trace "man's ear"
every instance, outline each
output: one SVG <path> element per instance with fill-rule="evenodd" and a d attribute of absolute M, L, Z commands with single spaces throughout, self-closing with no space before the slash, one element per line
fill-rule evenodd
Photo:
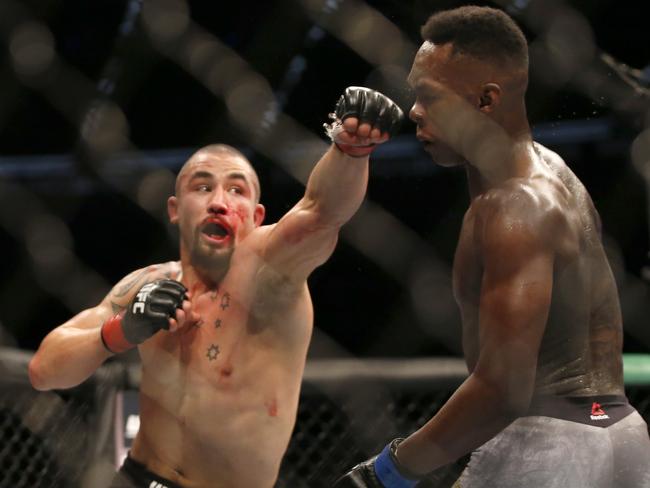
<path fill-rule="evenodd" d="M 486 83 L 483 87 L 479 99 L 479 110 L 484 113 L 491 113 L 499 105 L 501 97 L 502 91 L 500 85 L 493 83 Z"/>
<path fill-rule="evenodd" d="M 170 196 L 167 201 L 167 206 L 169 221 L 173 224 L 177 224 L 178 220 L 178 201 L 176 196 Z"/>
<path fill-rule="evenodd" d="M 265 207 L 261 204 L 256 204 L 256 206 L 254 212 L 254 222 L 256 227 L 259 227 L 262 223 L 264 219 L 265 215 Z"/>

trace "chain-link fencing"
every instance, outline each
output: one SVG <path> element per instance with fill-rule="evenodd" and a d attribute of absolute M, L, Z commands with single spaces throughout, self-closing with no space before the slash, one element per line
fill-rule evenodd
<path fill-rule="evenodd" d="M 466 376 L 463 360 L 455 358 L 434 358 L 403 360 L 317 360 L 307 363 L 295 427 L 281 469 L 276 488 L 330 488 L 337 477 L 357 463 L 374 456 L 389 440 L 412 433 L 435 414 Z M 0 386 L 0 464 L 2 471 L 0 488 L 101 488 L 107 485 L 119 461 L 116 456 L 116 443 L 123 442 L 124 436 L 115 420 L 117 415 L 115 397 L 119 390 L 138 388 L 138 366 L 124 363 L 113 363 L 103 367 L 87 382 L 74 390 L 58 392 L 38 392 L 32 389 L 27 378 L 29 354 L 4 348 L 0 350 L 0 372 L 4 376 Z M 650 422 L 650 356 L 639 356 L 626 361 L 627 394 L 633 406 Z M 450 486 L 463 469 L 466 459 L 437 472 L 418 486 L 424 487 Z"/>

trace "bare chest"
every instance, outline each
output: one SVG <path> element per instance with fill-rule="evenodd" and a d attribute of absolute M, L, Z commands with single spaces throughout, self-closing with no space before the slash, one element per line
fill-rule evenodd
<path fill-rule="evenodd" d="M 202 389 L 208 384 L 216 390 L 228 391 L 253 387 L 256 383 L 265 381 L 265 375 L 288 376 L 303 362 L 311 328 L 310 306 L 302 306 L 299 298 L 291 302 L 274 299 L 276 294 L 265 290 L 269 287 L 260 281 L 258 275 L 247 276 L 242 272 L 235 280 L 226 280 L 217 288 L 199 292 L 192 289 L 192 309 L 199 317 L 198 321 L 175 333 L 161 332 L 154 337 L 145 354 L 150 356 L 148 363 L 166 364 L 151 374 L 161 373 L 170 382 L 180 382 L 189 388 L 197 381 Z M 156 356 L 167 356 L 166 360 L 152 359 Z M 170 370 L 162 373 L 164 367 Z"/>
<path fill-rule="evenodd" d="M 252 339 L 249 332 L 250 312 L 250 303 L 243 297 L 223 287 L 195 297 L 193 301 L 193 309 L 200 317 L 198 321 L 179 334 L 176 346 L 180 361 L 183 365 L 208 372 L 216 378 L 227 378 L 231 376 L 233 371 L 233 364 L 244 353 L 244 349 Z"/>
<path fill-rule="evenodd" d="M 245 293 L 239 294 L 233 288 L 223 287 L 193 297 L 193 307 L 200 317 L 199 322 L 176 334 L 161 331 L 147 348 L 148 357 L 143 359 L 142 397 L 147 414 L 143 419 L 141 428 L 148 438 L 159 440 L 160 457 L 178 460 L 181 469 L 196 479 L 208 479 L 223 476 L 239 479 L 254 479 L 245 486 L 261 486 L 260 480 L 272 478 L 279 462 L 279 454 L 288 441 L 296 410 L 306 348 L 302 351 L 283 348 L 272 332 L 272 326 L 263 329 L 249 311 L 254 305 Z M 256 472 L 240 472 L 242 458 L 256 460 Z"/>

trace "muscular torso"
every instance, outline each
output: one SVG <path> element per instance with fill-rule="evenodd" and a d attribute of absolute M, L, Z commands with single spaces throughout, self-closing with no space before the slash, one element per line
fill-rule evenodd
<path fill-rule="evenodd" d="M 550 309 L 538 355 L 534 394 L 571 395 L 623 394 L 621 351 L 622 345 L 622 320 L 615 282 L 601 242 L 599 218 L 584 187 L 558 156 L 538 145 L 542 171 L 531 178 L 507 182 L 498 190 L 510 196 L 501 201 L 500 205 L 529 205 L 536 218 L 545 223 L 554 258 L 553 287 Z M 483 266 L 478 224 L 484 207 L 480 199 L 491 197 L 490 191 L 472 201 L 464 220 L 455 257 L 453 274 L 455 295 L 461 310 L 463 325 L 463 345 L 468 366 L 471 372 L 479 358 L 479 304 Z"/>
<path fill-rule="evenodd" d="M 306 284 L 290 284 L 262 262 L 258 255 L 242 246 L 233 255 L 229 271 L 216 289 L 201 293 L 193 290 L 192 305 L 202 318 L 197 325 L 173 334 L 162 331 L 141 345 L 142 375 L 140 394 L 141 427 L 132 450 L 132 456 L 158 474 L 187 487 L 263 488 L 272 486 L 295 421 L 301 379 L 312 326 L 312 307 Z M 178 263 L 163 265 L 178 274 Z"/>

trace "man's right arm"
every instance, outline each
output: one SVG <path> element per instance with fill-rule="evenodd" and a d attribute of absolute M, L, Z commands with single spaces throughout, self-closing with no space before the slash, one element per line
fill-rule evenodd
<path fill-rule="evenodd" d="M 122 318 L 117 314 L 128 306 L 142 285 L 160 277 L 159 267 L 151 266 L 131 273 L 121 280 L 97 306 L 84 310 L 50 332 L 44 339 L 29 364 L 29 376 L 33 387 L 38 390 L 62 389 L 74 387 L 85 380 L 109 357 L 116 352 L 107 347 L 105 335 L 102 330 L 103 326 L 113 321 L 112 326 L 121 326 L 117 321 Z"/>

